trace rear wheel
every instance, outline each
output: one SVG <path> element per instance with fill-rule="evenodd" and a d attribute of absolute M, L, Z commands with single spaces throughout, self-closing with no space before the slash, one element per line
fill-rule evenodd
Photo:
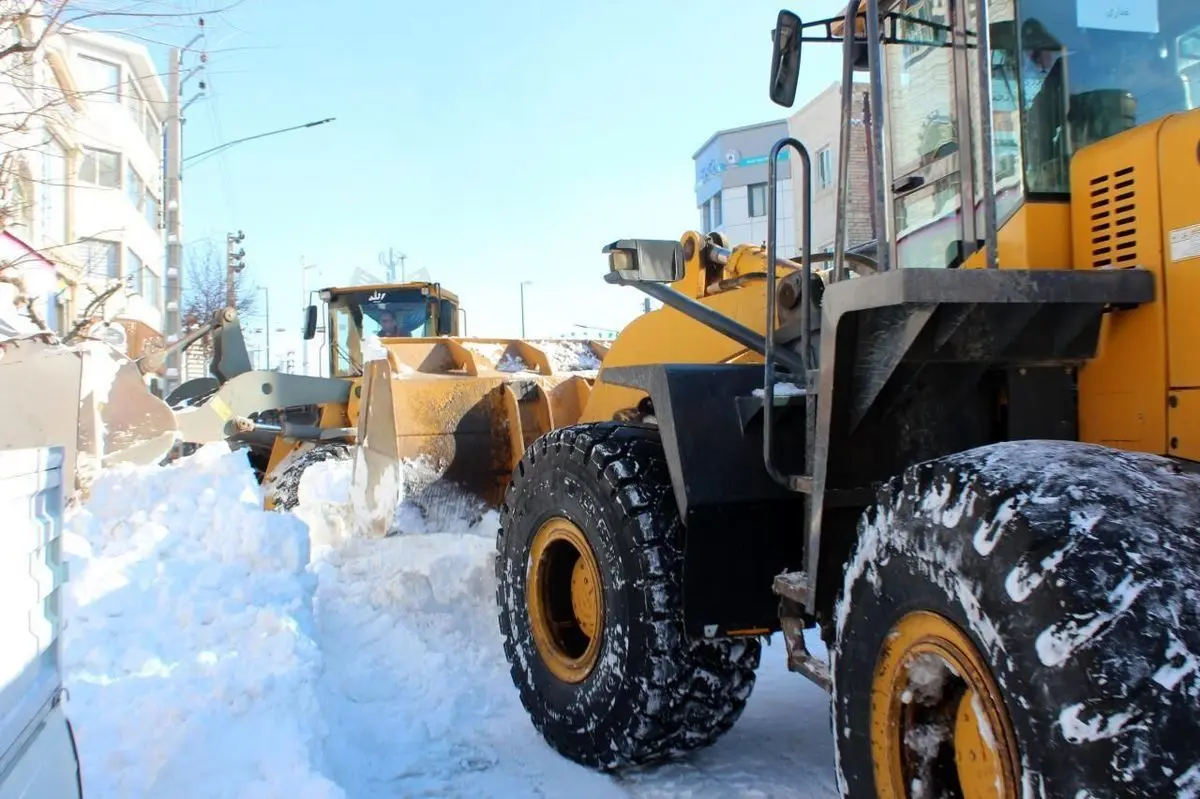
<path fill-rule="evenodd" d="M 501 512 L 497 563 L 499 623 L 513 680 L 536 729 L 554 749 L 571 760 L 593 768 L 610 769 L 659 761 L 711 744 L 734 725 L 750 695 L 760 657 L 759 640 L 692 640 L 684 635 L 682 608 L 682 528 L 657 430 L 618 423 L 598 423 L 555 430 L 533 443 L 519 464 Z"/>
<path fill-rule="evenodd" d="M 1016 442 L 992 446 L 917 466 L 889 486 L 861 524 L 859 549 L 847 572 L 832 655 L 833 705 L 840 780 L 848 797 L 949 797 L 1011 799 L 1022 796 L 1105 797 L 1166 797 L 1200 791 L 1200 655 L 1200 478 L 1165 459 L 1067 442 Z"/>

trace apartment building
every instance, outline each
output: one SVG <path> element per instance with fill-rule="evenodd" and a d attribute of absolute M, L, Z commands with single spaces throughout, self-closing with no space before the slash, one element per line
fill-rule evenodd
<path fill-rule="evenodd" d="M 74 165 L 73 230 L 77 257 L 87 278 L 97 283 L 120 279 L 125 289 L 119 315 L 132 328 L 162 329 L 164 242 L 162 215 L 163 112 L 166 107 L 165 89 L 146 47 L 116 36 L 73 28 L 63 36 L 83 105 L 75 130 L 77 153 Z"/>
<path fill-rule="evenodd" d="M 110 341 L 132 351 L 161 332 L 163 307 L 162 268 L 164 251 L 161 218 L 162 109 L 167 98 L 147 48 L 117 36 L 71 27 L 50 34 L 36 51 L 0 60 L 0 179 L 3 234 L 0 238 L 0 274 L 19 277 L 31 306 L 50 329 L 65 334 L 84 313 L 99 314 L 113 323 L 104 334 Z M 4 16 L 0 26 L 0 43 L 7 45 L 41 39 L 40 13 Z"/>
<path fill-rule="evenodd" d="M 777 120 L 715 132 L 694 154 L 696 204 L 700 214 L 701 231 L 722 233 L 732 247 L 741 243 L 764 244 L 767 236 L 767 194 L 768 158 L 771 146 L 787 134 L 787 120 Z M 778 248 L 782 258 L 797 255 L 795 234 L 791 162 L 786 151 L 781 155 L 778 172 L 777 214 Z"/>

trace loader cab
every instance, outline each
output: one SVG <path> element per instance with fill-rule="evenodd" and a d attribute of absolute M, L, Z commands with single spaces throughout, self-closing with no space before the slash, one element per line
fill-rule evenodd
<path fill-rule="evenodd" d="M 328 309 L 329 368 L 331 376 L 348 378 L 363 375 L 364 342 L 377 347 L 376 340 L 383 342 L 391 338 L 411 338 L 459 335 L 459 299 L 435 283 L 408 284 L 326 289 L 320 293 Z"/>
<path fill-rule="evenodd" d="M 1070 3 L 1059 0 L 989 0 L 987 6 L 991 75 L 992 186 L 1003 260 L 1037 268 L 1063 268 L 1071 263 L 1069 198 L 1071 158 L 1081 148 L 1170 114 L 1186 111 L 1200 103 L 1200 3 L 1171 0 L 1139 0 L 1122 3 Z M 979 250 L 985 237 L 981 120 L 983 102 L 977 92 L 979 68 L 976 0 L 880 0 L 882 49 L 878 73 L 880 105 L 871 122 L 883 127 L 882 164 L 872 175 L 884 195 L 875 239 L 889 243 L 889 263 L 901 267 L 949 267 L 982 265 Z M 842 43 L 845 16 L 805 23 L 782 11 L 775 33 L 771 94 L 777 104 L 791 106 L 804 43 Z M 854 45 L 853 70 L 868 70 L 866 42 Z M 865 0 L 858 16 L 857 35 L 865 39 Z"/>

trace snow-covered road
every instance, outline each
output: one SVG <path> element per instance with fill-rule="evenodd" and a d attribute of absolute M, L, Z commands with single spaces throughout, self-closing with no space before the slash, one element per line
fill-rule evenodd
<path fill-rule="evenodd" d="M 71 574 L 64 656 L 70 715 L 78 731 L 87 797 L 283 797 L 301 799 L 451 796 L 827 797 L 836 795 L 827 699 L 816 687 L 786 670 L 781 640 L 766 649 L 757 687 L 738 726 L 716 745 L 687 761 L 612 778 L 576 766 L 550 751 L 531 726 L 509 678 L 495 619 L 492 561 L 495 516 L 430 532 L 414 520 L 407 535 L 381 540 L 347 539 L 336 464 L 321 465 L 303 485 L 296 515 L 263 512 L 245 457 L 212 446 L 170 468 L 116 470 L 100 477 L 87 507 L 68 521 Z"/>

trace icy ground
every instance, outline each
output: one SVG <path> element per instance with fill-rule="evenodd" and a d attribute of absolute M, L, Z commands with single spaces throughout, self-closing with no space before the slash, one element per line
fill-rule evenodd
<path fill-rule="evenodd" d="M 324 463 L 306 474 L 296 515 L 260 511 L 258 487 L 243 455 L 211 446 L 169 468 L 118 468 L 101 474 L 85 507 L 69 516 L 66 547 L 70 565 L 64 669 L 88 798 L 201 797 L 319 799 L 415 796 L 514 797 L 825 797 L 836 795 L 826 699 L 818 689 L 786 670 L 781 640 L 766 649 L 758 686 L 741 721 L 720 743 L 686 762 L 614 778 L 584 770 L 554 754 L 532 728 L 508 676 L 495 621 L 492 559 L 495 516 L 430 532 L 412 512 L 404 535 L 383 540 L 346 538 L 344 464 Z"/>

